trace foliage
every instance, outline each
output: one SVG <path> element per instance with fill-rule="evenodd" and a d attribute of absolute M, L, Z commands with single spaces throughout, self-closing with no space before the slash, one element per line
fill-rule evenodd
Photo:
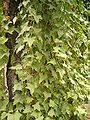
<path fill-rule="evenodd" d="M 17 28 L 10 28 L 6 25 L 5 30 L 3 27 L 3 31 L 7 30 L 11 32 L 15 30 L 19 32 L 19 35 L 16 41 L 18 43 L 15 47 L 16 53 L 18 53 L 22 50 L 23 51 L 21 57 L 22 61 L 11 68 L 15 69 L 19 79 L 15 81 L 14 86 L 14 102 L 9 104 L 7 97 L 0 94 L 1 96 L 0 108 L 1 120 L 60 120 L 85 120 L 86 111 L 82 107 L 83 102 L 88 102 L 90 99 L 89 90 L 90 92 L 90 59 L 89 55 L 90 55 L 89 27 L 89 22 L 86 17 L 89 11 L 85 8 L 82 1 L 72 0 L 64 1 L 66 0 L 24 0 L 19 7 L 20 11 L 18 15 L 13 19 L 14 24 L 19 19 L 21 25 Z M 8 49 L 4 46 L 5 40 L 3 33 L 0 39 L 0 62 L 2 61 L 0 68 L 7 62 L 8 53 Z M 2 74 L 2 68 L 1 70 L 1 76 Z M 0 93 L 3 91 L 1 89 Z M 3 57 L 2 55 L 3 52 Z"/>

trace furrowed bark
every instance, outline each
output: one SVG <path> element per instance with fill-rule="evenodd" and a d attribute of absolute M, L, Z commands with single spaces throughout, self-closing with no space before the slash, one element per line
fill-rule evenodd
<path fill-rule="evenodd" d="M 11 67 L 13 66 L 13 62 L 14 62 L 16 61 L 12 61 L 12 57 L 13 57 L 15 53 L 14 54 L 15 41 L 18 35 L 19 34 L 15 31 L 14 30 L 12 34 L 11 34 L 8 32 L 6 32 L 6 38 L 8 38 L 7 42 L 4 44 L 8 47 L 6 48 L 9 48 L 9 55 L 8 62 L 6 66 L 6 70 L 7 68 L 6 72 L 6 76 L 5 77 L 7 78 L 5 78 L 7 81 L 6 80 L 8 92 L 9 101 L 12 101 L 13 99 L 13 89 L 12 91 L 13 87 L 13 82 L 16 78 L 17 80 L 17 75 L 15 74 L 15 70 L 12 70 Z M 15 16 L 17 13 L 17 9 L 20 1 L 18 0 L 18 2 L 17 2 L 14 0 L 3 0 L 3 4 L 4 8 L 3 6 L 4 9 L 3 9 L 5 17 L 7 22 L 10 21 L 12 22 L 12 26 L 13 25 L 13 21 L 12 21 Z"/>

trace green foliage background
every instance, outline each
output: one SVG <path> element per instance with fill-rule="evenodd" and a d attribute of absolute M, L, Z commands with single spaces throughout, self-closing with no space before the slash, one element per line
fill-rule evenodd
<path fill-rule="evenodd" d="M 6 40 L 4 36 L 5 31 L 13 32 L 15 30 L 19 32 L 19 35 L 16 41 L 18 44 L 14 47 L 17 53 L 23 49 L 26 44 L 26 46 L 23 52 L 21 56 L 22 61 L 16 65 L 11 68 L 15 69 L 20 81 L 15 81 L 13 90 L 15 95 L 14 96 L 14 102 L 9 104 L 8 99 L 3 90 L 3 82 L 1 83 L 0 94 L 0 120 L 85 120 L 86 113 L 82 106 L 83 103 L 89 103 L 90 99 L 90 94 L 89 96 L 90 88 L 90 39 L 89 41 L 90 35 L 90 22 L 88 21 L 88 17 L 90 13 L 90 10 L 86 9 L 82 0 L 79 1 L 75 0 L 30 0 L 24 0 L 19 7 L 20 11 L 17 16 L 13 20 L 14 24 L 19 18 L 20 22 L 20 26 L 18 28 L 10 27 L 6 24 L 2 22 L 1 26 L 3 33 L 1 31 L 0 46 L 0 64 L 1 74 L 0 80 L 3 81 L 3 68 L 5 63 L 7 63 L 8 56 L 9 54 L 7 49 L 4 44 Z"/>

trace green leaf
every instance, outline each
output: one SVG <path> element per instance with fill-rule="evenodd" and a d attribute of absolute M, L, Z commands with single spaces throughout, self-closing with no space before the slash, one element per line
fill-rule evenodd
<path fill-rule="evenodd" d="M 8 39 L 7 39 L 3 36 L 4 37 L 0 37 L 0 44 L 4 44 Z"/>
<path fill-rule="evenodd" d="M 11 69 L 22 70 L 22 65 L 20 64 L 15 65 L 17 66 L 12 66 Z"/>
<path fill-rule="evenodd" d="M 15 24 L 17 20 L 17 17 L 14 17 L 13 20 L 13 24 Z"/>
<path fill-rule="evenodd" d="M 49 116 L 52 117 L 56 114 L 55 113 L 53 109 L 51 109 L 48 113 Z"/>
<path fill-rule="evenodd" d="M 65 53 L 60 52 L 57 54 L 58 57 L 65 58 L 66 60 L 67 56 Z"/>
<path fill-rule="evenodd" d="M 47 79 L 47 74 L 40 73 L 39 76 L 40 74 L 39 84 L 43 81 Z"/>
<path fill-rule="evenodd" d="M 54 52 L 58 53 L 60 51 L 60 47 L 57 46 L 52 48 L 54 49 L 53 53 Z"/>
<path fill-rule="evenodd" d="M 29 89 L 31 94 L 33 94 L 35 90 L 35 88 L 34 84 L 30 83 L 26 85 L 28 86 L 25 88 Z"/>
<path fill-rule="evenodd" d="M 2 104 L 0 109 L 1 111 L 5 111 L 5 110 L 7 106 L 9 101 L 7 99 L 5 100 L 4 100 Z"/>
<path fill-rule="evenodd" d="M 2 119 L 6 118 L 7 115 L 9 115 L 5 112 L 4 111 L 1 115 L 1 119 L 4 120 Z"/>
<path fill-rule="evenodd" d="M 37 120 L 43 120 L 43 118 L 45 117 L 41 116 L 36 119 Z"/>
<path fill-rule="evenodd" d="M 18 103 L 23 103 L 23 100 L 21 95 L 19 94 L 15 94 L 14 99 L 14 103 L 12 104 L 16 105 Z"/>
<path fill-rule="evenodd" d="M 41 112 L 34 111 L 30 114 L 37 119 L 42 116 Z"/>
<path fill-rule="evenodd" d="M 40 53 L 36 51 L 35 56 L 36 54 L 36 58 L 40 63 L 41 58 L 42 60 L 43 55 Z"/>
<path fill-rule="evenodd" d="M 31 113 L 32 112 L 32 108 L 28 105 L 28 107 L 27 105 L 23 112 L 26 113 Z"/>
<path fill-rule="evenodd" d="M 48 63 L 53 64 L 51 65 L 56 65 L 56 60 L 55 59 L 51 59 Z"/>
<path fill-rule="evenodd" d="M 45 91 L 44 93 L 45 99 L 45 100 L 51 97 L 51 93 L 49 93 Z"/>
<path fill-rule="evenodd" d="M 54 108 L 56 105 L 54 101 L 52 100 L 50 100 L 49 106 Z"/>
<path fill-rule="evenodd" d="M 29 37 L 25 39 L 24 42 L 27 42 L 30 48 L 31 48 L 31 47 L 33 44 L 36 38 L 34 37 L 29 38 L 31 37 Z"/>
<path fill-rule="evenodd" d="M 15 120 L 14 117 L 14 115 L 12 114 L 8 114 L 7 120 Z"/>
<path fill-rule="evenodd" d="M 24 34 L 24 32 L 29 31 L 31 29 L 31 25 L 29 28 L 28 23 L 30 22 L 26 22 L 26 24 L 25 22 L 23 26 L 22 24 L 22 28 L 20 33 L 19 36 Z"/>
<path fill-rule="evenodd" d="M 36 110 L 40 111 L 40 106 L 38 101 L 34 106 L 33 104 L 34 110 Z"/>
<path fill-rule="evenodd" d="M 62 79 L 65 73 L 65 70 L 63 69 L 56 68 L 58 69 L 56 70 L 59 74 L 61 78 Z"/>
<path fill-rule="evenodd" d="M 23 45 L 19 46 L 19 47 L 16 52 L 17 53 L 21 51 L 24 47 L 24 45 Z"/>
<path fill-rule="evenodd" d="M 27 103 L 31 103 L 33 100 L 33 98 L 32 98 L 28 96 L 27 95 L 26 101 L 27 99 Z"/>
<path fill-rule="evenodd" d="M 22 91 L 22 83 L 21 82 L 17 82 L 16 84 L 15 82 L 14 89 L 14 93 L 17 89 L 18 90 Z"/>
<path fill-rule="evenodd" d="M 43 104 L 43 108 L 44 108 L 47 113 L 49 109 L 49 102 L 48 104 L 46 100 Z"/>
<path fill-rule="evenodd" d="M 20 120 L 21 115 L 17 110 L 14 115 L 14 119 L 16 120 Z"/>
<path fill-rule="evenodd" d="M 77 111 L 81 114 L 85 114 L 85 112 L 86 114 L 85 109 L 81 108 L 83 107 L 78 106 Z"/>
<path fill-rule="evenodd" d="M 41 15 L 37 15 L 37 17 L 35 14 L 34 18 L 37 24 L 40 22 L 38 21 L 42 19 Z"/>
<path fill-rule="evenodd" d="M 17 111 L 13 114 L 8 114 L 7 120 L 20 120 L 21 114 Z"/>

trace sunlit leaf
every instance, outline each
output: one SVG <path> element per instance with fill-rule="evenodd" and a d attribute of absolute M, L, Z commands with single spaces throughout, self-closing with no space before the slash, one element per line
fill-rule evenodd
<path fill-rule="evenodd" d="M 49 116 L 53 117 L 55 114 L 54 110 L 52 108 L 48 113 Z"/>

